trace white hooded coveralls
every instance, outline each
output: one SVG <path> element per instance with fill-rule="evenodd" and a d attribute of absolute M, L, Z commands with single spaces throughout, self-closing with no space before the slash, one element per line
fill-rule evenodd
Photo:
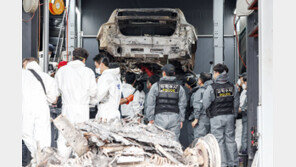
<path fill-rule="evenodd" d="M 141 113 L 144 107 L 145 98 L 145 94 L 142 90 L 141 92 L 137 90 L 135 93 L 135 89 L 136 90 L 132 85 L 125 83 L 123 83 L 122 88 L 122 93 L 124 98 L 125 98 L 134 93 L 134 97 L 133 101 L 128 104 L 122 104 L 121 107 L 122 116 L 129 117 L 134 117 L 136 113 Z"/>
<path fill-rule="evenodd" d="M 40 149 L 42 149 L 46 147 L 50 147 L 51 141 L 50 111 L 49 104 L 55 102 L 58 96 L 57 86 L 55 80 L 47 74 L 43 72 L 37 62 L 33 61 L 28 63 L 25 69 L 22 70 L 22 138 L 26 145 L 30 151 L 33 158 L 36 158 L 37 146 L 38 144 Z M 46 95 L 41 84 L 28 68 L 34 70 L 41 78 L 44 84 L 46 91 Z"/>
<path fill-rule="evenodd" d="M 98 111 L 96 117 L 96 119 L 101 119 L 105 121 L 108 121 L 112 119 L 120 118 L 119 105 L 121 97 L 121 88 L 120 75 L 120 71 L 119 67 L 114 69 L 108 69 L 104 71 L 98 80 L 97 84 L 98 92 L 96 98 L 92 100 L 94 103 L 98 103 Z"/>
<path fill-rule="evenodd" d="M 86 67 L 82 61 L 78 60 L 70 61 L 66 66 L 61 67 L 57 72 L 55 76 L 56 82 L 57 80 L 58 89 L 62 96 L 62 104 L 63 102 L 62 111 L 62 115 L 66 116 L 68 120 L 72 123 L 80 123 L 89 120 L 89 110 L 90 98 L 96 97 L 97 90 L 95 76 L 94 72 L 90 68 Z M 66 146 L 66 141 L 60 133 L 57 143 L 59 153 L 63 156 L 68 158 L 71 153 L 71 148 Z"/>

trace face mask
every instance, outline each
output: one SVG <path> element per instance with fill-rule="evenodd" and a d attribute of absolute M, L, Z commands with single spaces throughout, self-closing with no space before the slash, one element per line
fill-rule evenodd
<path fill-rule="evenodd" d="M 96 68 L 95 71 L 97 74 L 100 74 L 100 68 Z"/>
<path fill-rule="evenodd" d="M 245 91 L 246 89 L 246 85 L 244 84 L 243 83 L 242 87 Z"/>
<path fill-rule="evenodd" d="M 237 84 L 240 85 L 241 85 L 241 81 L 242 80 L 238 79 Z"/>

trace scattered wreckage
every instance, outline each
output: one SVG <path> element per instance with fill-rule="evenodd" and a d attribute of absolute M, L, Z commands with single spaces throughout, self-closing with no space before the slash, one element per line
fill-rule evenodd
<path fill-rule="evenodd" d="M 174 134 L 159 127 L 154 125 L 147 125 L 139 123 L 136 121 L 126 122 L 122 120 L 120 121 L 114 121 L 107 123 L 100 122 L 97 120 L 90 120 L 83 123 L 73 125 L 63 116 L 61 115 L 53 121 L 55 125 L 65 138 L 67 140 L 68 144 L 73 150 L 73 154 L 70 158 L 66 159 L 60 156 L 54 148 L 46 148 L 39 152 L 37 159 L 37 166 L 42 167 L 105 167 L 118 166 L 122 167 L 127 166 L 177 166 L 216 167 L 220 167 L 221 161 L 219 146 L 214 136 L 210 134 L 201 138 L 190 147 L 188 147 L 184 152 L 180 143 L 174 140 Z"/>
<path fill-rule="evenodd" d="M 187 22 L 183 13 L 180 9 L 164 8 L 141 8 L 139 9 L 117 9 L 113 11 L 108 21 L 101 26 L 98 32 L 97 37 L 99 51 L 108 53 L 113 56 L 114 59 L 121 64 L 125 64 L 122 68 L 126 67 L 132 69 L 141 64 L 148 66 L 155 64 L 161 66 L 165 64 L 169 61 L 172 63 L 178 63 L 182 69 L 186 71 L 186 69 L 193 70 L 195 54 L 197 47 L 197 32 L 193 25 L 192 25 Z"/>

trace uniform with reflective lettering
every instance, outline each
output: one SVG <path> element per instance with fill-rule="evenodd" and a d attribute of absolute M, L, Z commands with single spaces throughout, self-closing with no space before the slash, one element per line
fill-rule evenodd
<path fill-rule="evenodd" d="M 162 80 L 158 82 L 158 86 L 159 94 L 156 99 L 155 114 L 161 113 L 164 112 L 170 112 L 179 113 L 179 108 L 178 104 L 179 100 L 179 95 L 180 85 L 176 80 L 172 81 Z"/>
<path fill-rule="evenodd" d="M 207 114 L 210 118 L 220 115 L 233 114 L 234 106 L 234 85 L 229 82 L 222 84 L 214 83 L 211 85 L 214 91 L 215 96 L 215 100 L 212 102 L 210 106 L 207 110 Z"/>

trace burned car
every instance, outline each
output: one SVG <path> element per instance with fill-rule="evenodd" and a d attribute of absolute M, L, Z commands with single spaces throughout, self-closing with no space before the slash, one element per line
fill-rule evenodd
<path fill-rule="evenodd" d="M 174 64 L 179 63 L 184 69 L 192 69 L 193 67 L 197 41 L 197 34 L 195 28 L 185 20 L 184 15 L 180 9 L 160 8 L 153 8 L 149 9 L 145 8 L 146 9 L 116 9 L 112 14 L 107 23 L 103 24 L 100 28 L 97 37 L 100 52 L 106 52 L 113 56 L 117 62 L 126 63 L 129 65 L 153 63 L 160 65 L 160 66 L 169 62 Z"/>

